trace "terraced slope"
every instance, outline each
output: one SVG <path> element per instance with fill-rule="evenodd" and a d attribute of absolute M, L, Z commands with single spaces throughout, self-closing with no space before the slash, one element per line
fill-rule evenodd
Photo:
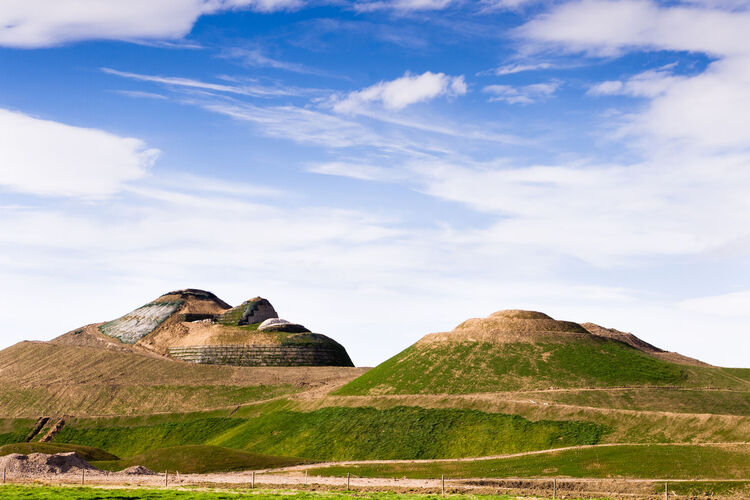
<path fill-rule="evenodd" d="M 238 405 L 294 393 L 302 389 L 318 388 L 330 384 L 340 384 L 362 373 L 362 369 L 339 367 L 293 367 L 277 368 L 190 364 L 148 354 L 107 350 L 93 347 L 65 345 L 42 342 L 22 342 L 0 352 L 0 417 L 24 417 L 35 418 L 42 415 L 89 415 L 138 414 L 158 412 L 182 412 Z"/>
<path fill-rule="evenodd" d="M 543 313 L 516 310 L 496 312 L 488 318 L 467 320 L 451 332 L 428 335 L 415 344 L 338 390 L 337 395 L 423 394 L 461 394 L 489 392 L 587 388 L 668 386 L 673 387 L 707 387 L 750 391 L 750 372 L 705 366 L 694 366 L 667 361 L 621 341 L 592 334 L 578 324 L 554 320 Z"/>

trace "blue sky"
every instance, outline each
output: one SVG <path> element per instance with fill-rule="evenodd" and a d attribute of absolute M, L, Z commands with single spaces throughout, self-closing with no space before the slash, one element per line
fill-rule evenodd
<path fill-rule="evenodd" d="M 187 287 L 210 289 L 233 304 L 259 294 L 270 299 L 282 316 L 342 341 L 358 365 L 375 365 L 429 332 L 449 330 L 465 319 L 509 308 L 536 309 L 563 320 L 589 321 L 632 332 L 657 345 L 721 365 L 746 366 L 750 344 L 750 76 L 750 1 L 686 1 L 385 0 L 381 1 L 221 0 L 57 0 L 11 1 L 0 4 L 0 328 L 0 348 L 28 338 L 48 339 L 83 324 L 112 319 L 167 291 Z"/>

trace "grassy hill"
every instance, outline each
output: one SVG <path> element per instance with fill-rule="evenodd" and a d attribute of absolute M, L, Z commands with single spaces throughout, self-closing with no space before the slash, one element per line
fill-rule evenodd
<path fill-rule="evenodd" d="M 520 311 L 499 311 L 488 318 L 465 321 L 452 332 L 430 335 L 336 391 L 337 395 L 425 394 L 461 394 L 508 391 L 527 391 L 557 389 L 664 386 L 698 388 L 715 388 L 750 391 L 750 370 L 680 364 L 660 358 L 650 351 L 639 349 L 619 340 L 594 335 L 578 325 L 556 321 L 543 314 Z"/>

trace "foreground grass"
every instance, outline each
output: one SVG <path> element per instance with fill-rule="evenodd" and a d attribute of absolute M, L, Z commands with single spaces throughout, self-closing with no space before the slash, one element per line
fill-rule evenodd
<path fill-rule="evenodd" d="M 148 451 L 125 460 L 95 461 L 91 464 L 101 469 L 117 471 L 136 465 L 141 465 L 156 471 L 178 471 L 184 473 L 203 473 L 272 468 L 302 464 L 305 460 L 288 457 L 280 457 L 256 454 L 214 446 L 196 445 L 176 447 Z"/>
<path fill-rule="evenodd" d="M 361 477 L 434 478 L 443 475 L 450 478 L 554 477 L 598 478 L 695 479 L 750 479 L 750 445 L 711 446 L 637 445 L 620 445 L 568 450 L 500 459 L 458 462 L 389 464 L 378 464 L 321 468 L 310 470 L 309 474 L 325 476 L 344 476 L 348 473 Z"/>
<path fill-rule="evenodd" d="M 102 421 L 100 426 L 69 424 L 55 437 L 55 441 L 92 446 L 126 458 L 151 450 L 189 444 L 207 444 L 267 455 L 299 457 L 319 460 L 441 458 L 488 455 L 598 443 L 607 429 L 603 426 L 586 422 L 545 420 L 531 421 L 520 416 L 461 409 L 428 409 L 417 407 L 398 407 L 380 410 L 369 407 L 328 407 L 310 412 L 275 410 L 247 419 L 215 417 L 138 426 L 119 426 L 116 421 Z"/>
<path fill-rule="evenodd" d="M 260 500 L 351 500 L 355 497 L 359 500 L 435 500 L 442 497 L 434 495 L 384 493 L 361 493 L 352 494 L 328 492 L 322 493 L 295 491 L 233 490 L 212 490 L 192 491 L 166 490 L 140 488 L 114 489 L 70 487 L 22 486 L 0 486 L 0 498 L 59 499 L 81 499 L 85 500 L 104 499 L 128 500 L 132 499 L 173 500 L 250 498 Z M 517 497 L 489 495 L 450 495 L 452 500 L 509 500 Z"/>

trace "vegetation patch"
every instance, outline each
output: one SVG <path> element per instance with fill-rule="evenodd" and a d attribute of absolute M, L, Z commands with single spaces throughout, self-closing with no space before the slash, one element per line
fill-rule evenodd
<path fill-rule="evenodd" d="M 54 441 L 58 443 L 65 443 L 87 445 L 106 450 L 120 457 L 131 457 L 149 450 L 192 444 L 205 444 L 209 439 L 243 423 L 242 419 L 220 418 L 214 417 L 141 426 L 84 427 L 73 424 L 67 426 L 55 436 Z"/>
<path fill-rule="evenodd" d="M 301 459 L 286 457 L 280 457 L 257 454 L 214 446 L 198 445 L 181 446 L 152 450 L 134 456 L 126 460 L 106 461 L 96 461 L 91 464 L 103 470 L 118 471 L 136 465 L 141 465 L 155 471 L 178 471 L 184 473 L 208 473 L 212 472 L 274 468 L 301 464 L 308 462 Z"/>
<path fill-rule="evenodd" d="M 501 459 L 455 462 L 380 464 L 321 468 L 308 471 L 313 475 L 334 476 L 344 476 L 348 473 L 362 477 L 385 477 L 434 478 L 443 475 L 450 478 L 554 477 L 599 478 L 615 477 L 619 478 L 690 479 L 712 478 L 731 479 L 745 479 L 750 477 L 750 445 L 721 446 L 717 445 L 617 445 L 555 451 Z"/>
<path fill-rule="evenodd" d="M 120 460 L 117 456 L 108 453 L 100 449 L 88 446 L 59 443 L 24 442 L 0 446 L 0 457 L 14 453 L 26 455 L 36 453 L 53 454 L 71 452 L 76 452 L 79 457 L 87 461 Z"/>
<path fill-rule="evenodd" d="M 229 430 L 211 441 L 212 444 L 267 454 L 329 460 L 439 458 L 477 456 L 598 443 L 606 428 L 586 422 L 544 420 L 532 422 L 520 416 L 488 413 L 472 410 L 448 409 L 430 409 L 403 406 L 383 410 L 367 407 L 348 408 L 330 407 L 306 413 L 283 410 L 263 414 Z"/>
<path fill-rule="evenodd" d="M 446 393 L 470 393 L 527 390 L 554 388 L 635 386 L 643 385 L 658 386 L 685 385 L 690 373 L 686 367 L 654 358 L 619 342 L 604 339 L 584 338 L 562 343 L 500 343 L 478 342 L 416 344 L 357 378 L 334 393 L 340 395 Z"/>

